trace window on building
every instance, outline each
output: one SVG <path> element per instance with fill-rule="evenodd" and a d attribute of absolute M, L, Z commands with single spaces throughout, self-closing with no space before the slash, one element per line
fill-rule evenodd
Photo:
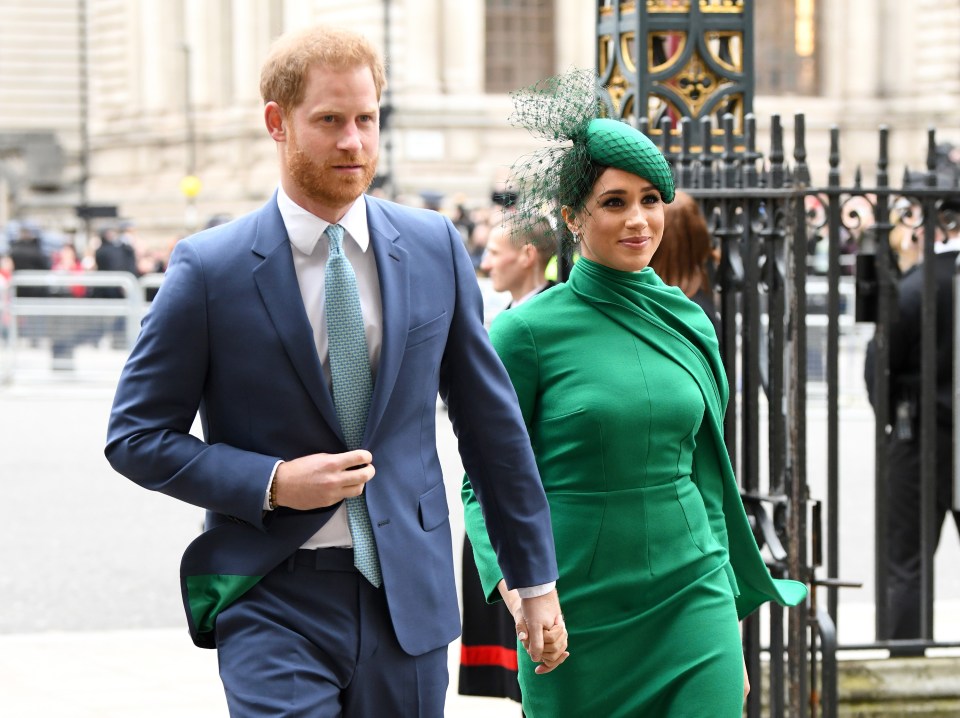
<path fill-rule="evenodd" d="M 820 85 L 818 59 L 818 47 L 820 40 L 817 22 L 817 6 L 820 0 L 765 0 L 754 4 L 755 20 L 754 28 L 755 46 L 756 94 L 779 95 L 791 94 L 812 95 L 820 94 Z"/>
<path fill-rule="evenodd" d="M 534 83 L 555 73 L 555 25 L 554 0 L 486 0 L 485 21 L 485 90 L 492 93 L 506 93 Z"/>

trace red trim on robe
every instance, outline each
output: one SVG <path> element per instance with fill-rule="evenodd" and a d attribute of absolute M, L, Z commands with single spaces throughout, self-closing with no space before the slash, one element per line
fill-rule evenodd
<path fill-rule="evenodd" d="M 482 665 L 499 666 L 508 670 L 517 671 L 518 667 L 516 650 L 494 645 L 467 646 L 461 645 L 461 665 L 468 666 L 478 666 Z"/>

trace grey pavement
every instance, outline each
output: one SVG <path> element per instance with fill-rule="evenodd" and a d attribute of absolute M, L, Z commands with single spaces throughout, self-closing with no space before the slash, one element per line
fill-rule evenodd
<path fill-rule="evenodd" d="M 103 457 L 102 448 L 114 382 L 123 358 L 120 353 L 94 348 L 79 356 L 75 374 L 53 374 L 43 347 L 18 354 L 12 383 L 0 384 L 0 474 L 8 508 L 0 525 L 3 566 L 0 582 L 0 716 L 51 718 L 155 718 L 173 716 L 214 718 L 227 715 L 217 673 L 215 652 L 193 648 L 184 627 L 177 578 L 180 553 L 200 529 L 201 511 L 163 496 L 145 491 L 114 473 Z M 842 367 L 841 534 L 841 578 L 865 582 L 865 587 L 841 592 L 839 633 L 842 644 L 872 640 L 872 510 L 873 420 L 858 384 L 856 356 Z M 960 546 L 954 528 L 948 522 L 937 558 L 937 638 L 960 641 Z M 459 495 L 461 469 L 449 423 L 438 406 L 439 450 L 445 473 L 456 557 L 463 534 Z M 450 647 L 451 680 L 447 703 L 447 716 L 480 717 L 519 716 L 519 706 L 508 701 L 456 695 L 458 641 Z M 808 413 L 810 489 L 813 497 L 823 497 L 824 413 L 813 389 Z M 0 367 L 12 365 L 9 357 L 0 356 Z"/>

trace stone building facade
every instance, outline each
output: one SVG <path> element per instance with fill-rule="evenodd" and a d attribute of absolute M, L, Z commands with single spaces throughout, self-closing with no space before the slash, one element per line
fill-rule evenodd
<path fill-rule="evenodd" d="M 80 196 L 83 154 L 89 157 L 88 202 L 117 205 L 121 215 L 135 219 L 143 236 L 161 238 L 199 226 L 213 213 L 239 214 L 261 204 L 277 184 L 275 150 L 263 128 L 258 86 L 259 66 L 273 38 L 288 29 L 319 21 L 346 25 L 364 33 L 386 52 L 389 66 L 388 116 L 382 144 L 380 173 L 387 193 L 411 198 L 428 189 L 482 204 L 518 156 L 537 142 L 507 123 L 511 107 L 507 91 L 559 70 L 595 65 L 594 3 L 583 0 L 42 0 L 0 0 L 0 224 L 19 214 L 68 225 Z M 809 161 L 816 181 L 825 181 L 828 133 L 831 124 L 841 127 L 844 178 L 849 179 L 858 166 L 871 176 L 880 124 L 891 126 L 891 174 L 924 165 L 927 126 L 936 126 L 942 141 L 960 141 L 960 0 L 764 0 L 756 3 L 757 94 L 754 107 L 761 130 L 761 150 L 766 150 L 763 130 L 773 112 L 782 115 L 788 133 L 795 111 L 806 113 Z M 23 137 L 32 132 L 52 136 L 64 154 L 58 187 L 32 186 Z M 202 180 L 201 192 L 190 200 L 181 191 L 181 179 L 190 173 Z M 81 91 L 84 72 L 88 78 L 86 112 Z M 647 0 L 660 4 L 683 4 L 691 0 Z M 711 4 L 738 0 L 692 0 Z M 88 48 L 81 63 L 81 39 Z M 597 0 L 601 5 L 629 0 Z M 78 32 L 84 16 L 86 33 Z"/>

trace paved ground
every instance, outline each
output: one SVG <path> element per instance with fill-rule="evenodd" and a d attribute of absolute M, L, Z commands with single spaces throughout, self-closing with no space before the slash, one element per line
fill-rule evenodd
<path fill-rule="evenodd" d="M 179 555 L 200 527 L 200 511 L 143 490 L 116 475 L 101 455 L 113 384 L 122 355 L 94 350 L 78 358 L 77 376 L 51 374 L 41 349 L 19 355 L 13 383 L 0 386 L 0 480 L 8 507 L 0 524 L 3 568 L 0 577 L 0 715 L 35 718 L 137 718 L 226 716 L 213 652 L 193 648 L 183 626 L 177 581 Z M 841 412 L 844 444 L 841 459 L 845 481 L 841 488 L 842 578 L 865 581 L 865 588 L 841 594 L 840 642 L 869 641 L 872 637 L 872 415 L 850 381 Z M 937 634 L 940 639 L 960 640 L 960 549 L 954 528 L 948 524 L 937 560 Z M 451 686 L 446 714 L 465 718 L 519 716 L 519 707 L 507 701 L 459 697 L 455 692 L 458 643 L 451 645 Z M 439 453 L 447 476 L 455 545 L 459 545 L 463 531 L 458 497 L 460 468 L 452 435 L 444 419 Z M 821 455 L 823 412 L 813 405 L 809 414 L 811 456 Z M 824 495 L 815 460 L 810 465 L 811 494 Z"/>

